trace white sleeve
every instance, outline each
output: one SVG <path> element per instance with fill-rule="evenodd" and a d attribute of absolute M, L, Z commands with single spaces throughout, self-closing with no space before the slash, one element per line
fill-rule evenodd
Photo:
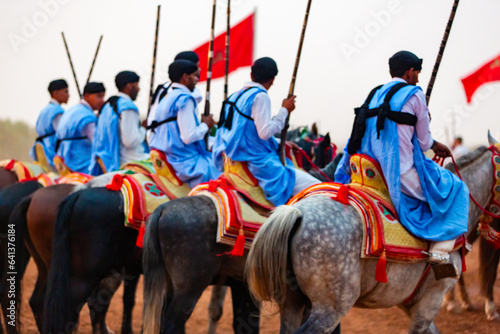
<path fill-rule="evenodd" d="M 59 113 L 61 114 L 56 115 L 53 119 L 51 123 L 54 130 L 55 131 L 57 131 L 57 128 L 61 118 L 63 114 L 64 113 Z"/>
<path fill-rule="evenodd" d="M 286 108 L 282 107 L 276 116 L 271 119 L 271 102 L 269 96 L 265 93 L 262 92 L 257 94 L 253 102 L 252 107 L 251 114 L 253 119 L 259 136 L 262 140 L 266 140 L 270 138 L 275 134 L 279 132 L 283 129 L 288 114 L 288 110 Z"/>
<path fill-rule="evenodd" d="M 177 122 L 179 127 L 181 140 L 184 144 L 188 145 L 192 143 L 203 139 L 205 135 L 209 130 L 207 125 L 204 122 L 197 126 L 195 120 L 193 111 L 195 107 L 194 102 L 189 98 L 187 102 L 183 108 L 179 110 L 177 117 Z"/>
<path fill-rule="evenodd" d="M 96 124 L 93 122 L 89 122 L 91 123 L 86 124 L 83 129 L 82 132 L 83 136 L 87 137 L 90 142 L 93 142 L 93 140 L 95 132 Z"/>
<path fill-rule="evenodd" d="M 430 149 L 434 141 L 430 129 L 430 119 L 429 112 L 423 92 L 419 91 L 408 100 L 408 101 L 412 106 L 416 116 L 417 116 L 417 122 L 415 126 L 415 129 L 418 141 L 421 148 L 424 152 Z"/>
<path fill-rule="evenodd" d="M 120 140 L 123 145 L 127 148 L 131 148 L 136 147 L 142 144 L 144 140 L 146 130 L 138 125 L 140 124 L 139 113 L 134 110 L 124 110 L 121 114 L 119 125 L 120 129 Z"/>

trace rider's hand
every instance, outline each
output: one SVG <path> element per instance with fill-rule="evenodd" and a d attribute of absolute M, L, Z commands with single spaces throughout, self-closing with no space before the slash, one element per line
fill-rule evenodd
<path fill-rule="evenodd" d="M 445 145 L 436 141 L 434 141 L 434 143 L 431 147 L 431 148 L 438 157 L 442 158 L 446 158 L 451 156 L 451 152 L 449 148 Z"/>
<path fill-rule="evenodd" d="M 211 114 L 207 116 L 202 115 L 202 119 L 201 121 L 206 124 L 209 128 L 209 129 L 213 128 L 216 123 L 213 119 L 213 115 Z"/>
<path fill-rule="evenodd" d="M 294 150 L 300 151 L 301 149 L 301 147 L 297 144 L 294 142 L 290 141 L 286 141 L 286 144 L 290 145 L 290 147 Z"/>
<path fill-rule="evenodd" d="M 283 107 L 287 109 L 289 113 L 292 112 L 295 108 L 295 100 L 296 96 L 294 95 L 292 95 L 292 96 L 288 98 L 283 100 L 282 107 Z"/>

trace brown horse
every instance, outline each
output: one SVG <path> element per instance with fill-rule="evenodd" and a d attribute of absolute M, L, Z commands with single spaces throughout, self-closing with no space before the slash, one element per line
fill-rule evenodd
<path fill-rule="evenodd" d="M 468 238 L 468 242 L 471 244 L 478 239 L 480 264 L 479 268 L 480 288 L 480 295 L 485 299 L 485 313 L 488 321 L 498 320 L 500 317 L 496 309 L 493 292 L 494 286 L 497 276 L 497 270 L 500 260 L 500 249 L 496 249 L 487 241 L 482 238 L 478 238 L 478 233 L 471 233 Z M 474 309 L 467 292 L 464 278 L 461 276 L 458 282 L 458 288 L 461 301 L 459 304 L 455 298 L 455 289 L 451 290 L 446 296 L 443 305 L 450 312 L 459 313 L 463 310 L 470 311 Z M 500 220 L 494 219 L 490 226 L 496 230 L 500 230 Z"/>
<path fill-rule="evenodd" d="M 18 180 L 17 176 L 14 172 L 10 171 L 7 171 L 5 168 L 1 167 L 0 168 L 0 189 L 1 189 L 7 186 L 15 183 L 19 181 Z"/>

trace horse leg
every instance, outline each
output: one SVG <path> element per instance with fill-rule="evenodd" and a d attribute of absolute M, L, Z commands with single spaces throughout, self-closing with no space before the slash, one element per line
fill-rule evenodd
<path fill-rule="evenodd" d="M 458 282 L 458 287 L 460 294 L 461 304 L 460 302 L 461 309 L 468 311 L 472 311 L 474 308 L 471 302 L 468 294 L 466 288 L 466 286 L 463 275 L 461 275 Z"/>
<path fill-rule="evenodd" d="M 135 296 L 140 275 L 139 273 L 135 275 L 130 275 L 125 274 L 124 281 L 124 285 L 123 302 L 124 306 L 123 310 L 122 327 L 121 334 L 132 334 L 132 312 L 135 305 Z"/>
<path fill-rule="evenodd" d="M 255 305 L 249 292 L 248 287 L 244 282 L 233 280 L 229 280 L 231 281 L 230 285 L 232 294 L 233 310 L 233 328 L 235 333 L 259 333 L 259 327 L 260 313 L 259 308 Z"/>
<path fill-rule="evenodd" d="M 305 321 L 309 318 L 311 309 L 306 306 L 308 299 L 299 289 L 294 286 L 290 287 L 289 283 L 287 285 L 286 296 L 285 301 L 280 314 L 280 333 L 283 334 L 291 333 L 295 333 Z"/>
<path fill-rule="evenodd" d="M 209 306 L 209 321 L 208 334 L 215 334 L 216 332 L 217 324 L 222 316 L 223 312 L 223 306 L 224 302 L 227 292 L 228 287 L 223 285 L 214 285 L 212 289 L 211 299 Z"/>
<path fill-rule="evenodd" d="M 455 295 L 455 288 L 452 288 L 445 296 L 443 302 L 442 307 L 445 307 L 448 312 L 456 314 L 460 314 L 461 310 L 456 300 Z M 460 279 L 461 281 L 463 276 L 461 276 Z"/>
<path fill-rule="evenodd" d="M 497 270 L 500 259 L 500 250 L 496 250 L 485 240 L 481 238 L 480 243 L 480 266 L 479 270 L 481 286 L 481 294 L 485 299 L 485 313 L 488 321 L 492 321 L 500 318 L 495 306 L 493 298 L 494 294 L 493 293 L 494 286 L 497 276 Z"/>
<path fill-rule="evenodd" d="M 113 295 L 119 287 L 122 281 L 122 277 L 119 275 L 113 275 L 102 280 L 94 291 L 87 301 L 90 312 L 93 334 L 108 334 L 115 333 L 106 326 L 106 315 Z"/>

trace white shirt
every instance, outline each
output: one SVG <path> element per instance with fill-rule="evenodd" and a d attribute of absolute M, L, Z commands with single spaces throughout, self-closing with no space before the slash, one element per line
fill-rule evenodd
<path fill-rule="evenodd" d="M 267 140 L 275 134 L 280 132 L 283 128 L 288 114 L 288 110 L 282 106 L 277 115 L 271 118 L 271 102 L 267 93 L 261 92 L 256 95 L 252 105 L 251 116 L 253 118 L 259 137 L 264 140 Z M 247 82 L 244 87 L 258 87 L 267 91 L 261 84 L 253 82 Z"/>
<path fill-rule="evenodd" d="M 147 159 L 148 156 L 144 152 L 143 142 L 146 134 L 146 129 L 140 126 L 140 120 L 139 113 L 134 110 L 122 110 L 119 123 L 120 139 L 120 165 L 133 161 L 142 160 Z M 126 94 L 119 92 L 116 96 L 130 100 L 132 99 Z"/>
<path fill-rule="evenodd" d="M 61 113 L 57 115 L 53 118 L 53 119 L 51 123 L 53 127 L 54 131 L 57 131 L 57 129 L 60 119 L 61 118 L 63 114 Z M 60 105 L 60 103 L 56 100 L 52 98 L 51 97 L 50 103 L 57 104 L 55 105 Z"/>
<path fill-rule="evenodd" d="M 430 122 L 429 112 L 424 93 L 419 89 L 403 106 L 401 111 L 409 113 L 417 117 L 417 122 L 415 126 L 397 124 L 399 143 L 400 166 L 401 178 L 401 191 L 410 196 L 425 201 L 423 194 L 419 177 L 414 165 L 413 145 L 412 140 L 415 131 L 421 150 L 424 152 L 430 149 L 434 141 L 431 134 L 429 126 Z M 407 82 L 400 78 L 393 78 L 392 81 L 403 82 Z"/>
<path fill-rule="evenodd" d="M 147 124 L 150 125 L 155 119 L 156 110 L 160 101 L 159 100 L 161 94 L 161 90 L 160 92 L 156 97 L 155 101 L 151 105 L 149 114 L 147 120 Z M 201 103 L 203 99 L 201 91 L 196 87 L 195 88 L 193 92 L 189 91 L 191 95 L 196 99 L 197 104 Z M 172 85 L 170 84 L 172 83 L 168 82 L 163 85 L 164 90 L 168 88 L 167 94 L 171 92 L 172 87 L 168 87 Z M 153 134 L 152 130 L 147 130 L 147 140 L 149 144 L 150 142 Z"/>
<path fill-rule="evenodd" d="M 177 118 L 177 122 L 179 127 L 181 140 L 184 144 L 188 145 L 194 142 L 204 139 L 205 135 L 209 129 L 206 123 L 200 123 L 197 127 L 195 120 L 193 116 L 193 111 L 198 116 L 198 111 L 193 101 L 190 98 L 185 105 L 178 111 Z M 181 89 L 185 92 L 191 94 L 191 91 L 185 86 L 181 84 L 177 83 L 173 83 L 171 88 L 176 88 Z"/>
<path fill-rule="evenodd" d="M 91 142 L 93 142 L 94 135 L 96 126 L 95 122 L 89 122 L 91 123 L 87 123 L 82 130 L 82 135 L 87 137 L 87 139 Z M 94 111 L 90 104 L 85 100 L 83 99 L 79 102 L 82 104 L 86 106 L 91 110 Z"/>

